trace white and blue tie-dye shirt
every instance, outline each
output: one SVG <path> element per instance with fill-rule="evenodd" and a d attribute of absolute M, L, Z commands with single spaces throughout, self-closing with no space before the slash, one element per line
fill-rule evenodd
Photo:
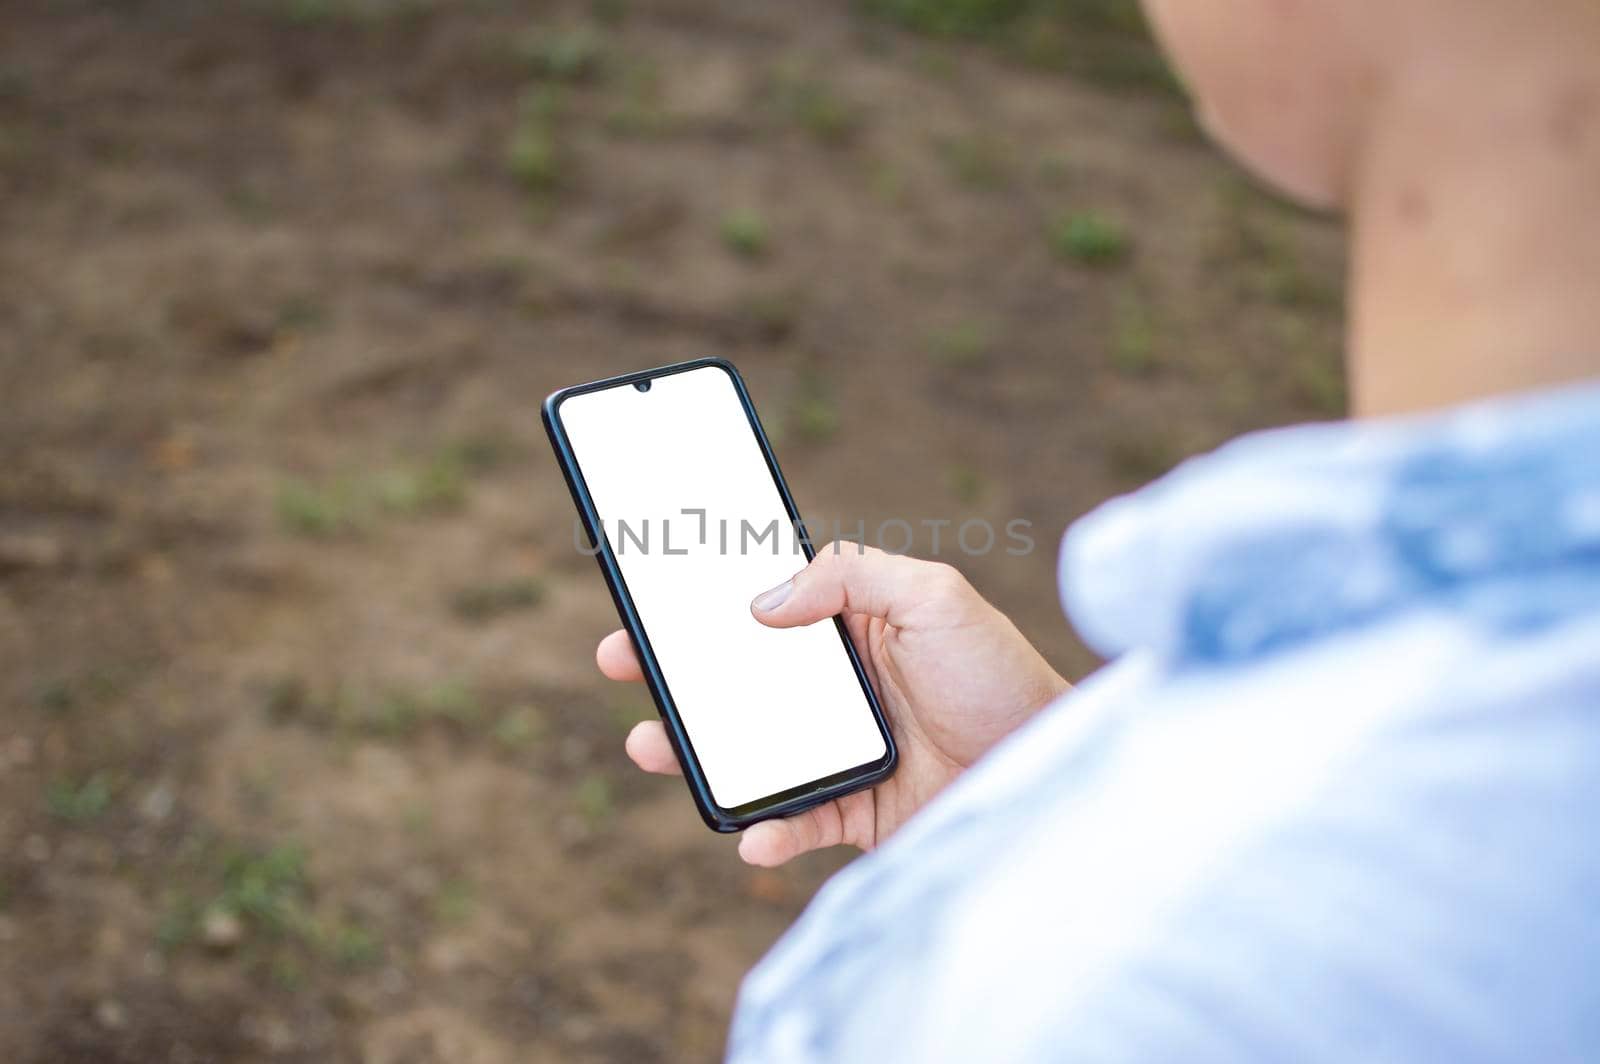
<path fill-rule="evenodd" d="M 1085 517 L 1066 534 L 1060 566 L 1065 604 L 1080 633 L 1112 663 L 1000 745 L 883 846 L 838 874 L 743 986 L 728 1051 L 735 1062 L 1290 1061 L 1600 1061 L 1600 385 L 1399 421 L 1303 427 L 1249 436 Z"/>

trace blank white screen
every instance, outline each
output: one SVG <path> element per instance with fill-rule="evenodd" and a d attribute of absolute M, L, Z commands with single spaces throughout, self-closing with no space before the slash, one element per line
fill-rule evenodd
<path fill-rule="evenodd" d="M 710 366 L 656 378 L 646 393 L 626 385 L 568 397 L 558 410 L 572 449 L 681 719 L 719 807 L 735 807 L 882 758 L 887 749 L 831 619 L 798 629 L 776 630 L 757 623 L 749 611 L 752 597 L 786 580 L 805 565 L 779 493 L 729 374 Z M 775 520 L 779 534 L 755 540 Z M 634 535 L 622 536 L 618 522 L 625 522 Z M 634 541 L 648 535 L 646 550 Z"/>

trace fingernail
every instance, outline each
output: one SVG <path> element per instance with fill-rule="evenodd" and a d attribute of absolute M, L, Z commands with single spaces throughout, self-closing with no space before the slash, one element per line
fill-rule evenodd
<path fill-rule="evenodd" d="M 768 612 L 783 604 L 791 594 L 794 585 L 791 579 L 757 596 L 753 601 L 753 606 L 757 611 Z"/>

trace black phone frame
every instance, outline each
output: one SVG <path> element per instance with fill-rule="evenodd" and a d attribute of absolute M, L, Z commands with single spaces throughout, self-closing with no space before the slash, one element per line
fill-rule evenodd
<path fill-rule="evenodd" d="M 600 569 L 641 664 L 644 677 L 701 816 L 711 829 L 725 833 L 739 831 L 761 820 L 794 815 L 844 795 L 876 785 L 893 774 L 898 762 L 898 751 L 890 727 L 841 616 L 832 619 L 886 745 L 883 758 L 728 809 L 716 803 L 629 592 L 560 417 L 560 404 L 573 396 L 620 387 L 626 387 L 693 370 L 716 368 L 728 373 L 808 562 L 816 554 L 740 373 L 730 361 L 719 357 L 705 357 L 606 378 L 554 391 L 542 404 L 543 422 Z"/>

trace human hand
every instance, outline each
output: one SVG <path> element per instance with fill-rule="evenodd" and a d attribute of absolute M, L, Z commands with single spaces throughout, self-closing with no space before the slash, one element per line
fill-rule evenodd
<path fill-rule="evenodd" d="M 1005 616 L 981 597 L 955 568 L 844 542 L 826 547 L 790 581 L 756 597 L 751 612 L 763 624 L 784 629 L 816 623 L 840 613 L 891 725 L 900 756 L 897 772 L 884 782 L 786 818 L 760 822 L 745 830 L 739 846 L 740 857 L 752 864 L 774 867 L 808 851 L 846 843 L 868 851 L 881 842 L 988 749 L 1069 687 Z M 682 771 L 660 721 L 636 724 L 625 742 L 628 755 L 642 770 L 676 775 Z M 640 666 L 627 633 L 620 629 L 600 641 L 596 656 L 601 672 L 613 680 L 643 682 Z"/>

